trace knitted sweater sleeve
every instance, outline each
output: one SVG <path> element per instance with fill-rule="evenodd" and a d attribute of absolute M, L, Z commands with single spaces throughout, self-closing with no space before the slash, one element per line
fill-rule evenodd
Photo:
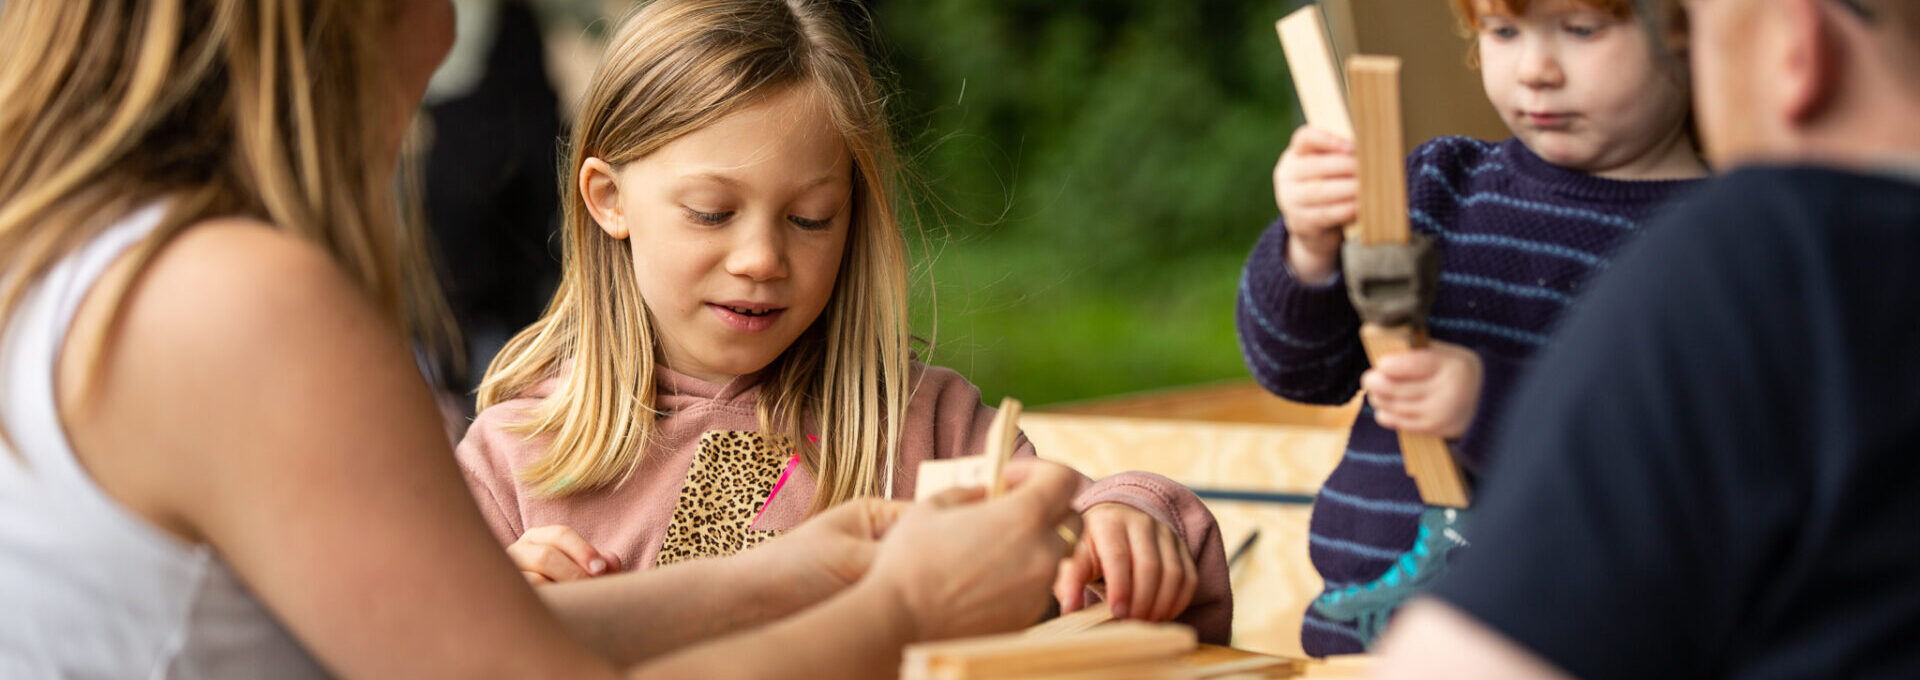
<path fill-rule="evenodd" d="M 1256 243 L 1245 267 L 1237 292 L 1236 325 L 1244 359 L 1259 385 L 1287 400 L 1316 404 L 1344 404 L 1358 391 L 1359 377 L 1368 364 L 1357 333 L 1359 318 L 1346 296 L 1344 283 L 1338 275 L 1325 285 L 1309 285 L 1295 279 L 1286 260 L 1287 231 L 1283 219 L 1276 219 Z"/>

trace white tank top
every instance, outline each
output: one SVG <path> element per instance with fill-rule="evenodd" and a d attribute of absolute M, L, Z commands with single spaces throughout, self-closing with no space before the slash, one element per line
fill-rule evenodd
<path fill-rule="evenodd" d="M 205 544 L 187 545 L 128 510 L 98 487 L 78 462 L 58 417 L 54 395 L 54 366 L 78 306 L 109 264 L 152 231 L 163 214 L 155 205 L 130 215 L 57 265 L 24 299 L 0 339 L 0 413 L 15 450 L 0 444 L 0 679 L 128 679 L 325 678 L 325 673 Z"/>

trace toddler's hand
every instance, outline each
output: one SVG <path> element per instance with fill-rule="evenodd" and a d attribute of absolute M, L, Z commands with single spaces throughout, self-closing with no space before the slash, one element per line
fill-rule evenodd
<path fill-rule="evenodd" d="M 1384 357 L 1361 377 L 1361 386 L 1367 393 L 1377 423 L 1389 429 L 1456 439 L 1464 434 L 1473 421 L 1482 387 L 1483 366 L 1476 352 L 1461 346 L 1435 341 L 1426 347 Z"/>
<path fill-rule="evenodd" d="M 1287 258 L 1295 276 L 1304 282 L 1321 283 L 1331 277 L 1335 269 L 1344 226 L 1354 221 L 1357 214 L 1357 186 L 1356 165 L 1351 142 L 1324 130 L 1303 126 L 1296 130 L 1289 145 L 1277 163 L 1274 173 L 1275 196 L 1289 234 Z"/>
<path fill-rule="evenodd" d="M 1158 621 L 1170 620 L 1186 609 L 1197 587 L 1197 569 L 1185 546 L 1171 530 L 1147 514 L 1121 503 L 1100 503 L 1083 512 L 1085 530 L 1072 555 L 1063 561 L 1053 589 L 1064 614 L 1083 608 L 1085 585 L 1105 577 L 1106 597 L 1114 617 Z"/>
<path fill-rule="evenodd" d="M 572 528 L 562 525 L 550 525 L 530 529 L 506 549 L 508 555 L 529 582 L 535 584 L 571 581 L 615 573 L 620 570 L 619 557 L 598 550 Z"/>

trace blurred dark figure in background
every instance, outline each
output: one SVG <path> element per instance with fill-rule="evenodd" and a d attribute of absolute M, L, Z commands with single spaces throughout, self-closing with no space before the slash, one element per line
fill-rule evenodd
<path fill-rule="evenodd" d="M 516 0 L 464 0 L 455 3 L 460 36 L 451 56 L 431 82 L 423 117 L 427 134 L 422 189 L 427 220 L 436 246 L 435 261 L 451 310 L 463 336 L 465 359 L 462 365 L 438 367 L 440 387 L 457 395 L 465 416 L 472 413 L 471 387 L 508 336 L 536 319 L 558 280 L 559 262 L 550 245 L 558 221 L 557 147 L 560 135 L 559 102 L 547 72 L 540 27 L 531 8 Z"/>

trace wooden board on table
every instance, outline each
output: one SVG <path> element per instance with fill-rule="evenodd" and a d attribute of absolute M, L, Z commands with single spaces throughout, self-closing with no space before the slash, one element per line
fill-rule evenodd
<path fill-rule="evenodd" d="M 1121 673 L 1096 677 L 1126 677 L 1145 669 L 1170 669 L 1177 656 L 1195 649 L 1198 643 L 1193 628 L 1178 624 L 1153 624 L 1129 621 L 1117 622 L 1071 635 L 1035 638 L 1015 633 L 909 645 L 904 651 L 900 676 L 905 680 L 967 680 L 981 678 L 1032 678 L 1098 672 Z"/>
<path fill-rule="evenodd" d="M 1062 615 L 1027 628 L 1022 634 L 1031 638 L 1049 638 L 1076 634 L 1113 620 L 1109 603 L 1103 601 L 1089 605 L 1078 611 Z"/>
<path fill-rule="evenodd" d="M 1295 678 L 1301 675 L 1309 662 L 1305 659 L 1274 656 L 1225 646 L 1203 644 L 1178 658 L 1180 663 L 1192 669 L 1194 678 Z"/>

